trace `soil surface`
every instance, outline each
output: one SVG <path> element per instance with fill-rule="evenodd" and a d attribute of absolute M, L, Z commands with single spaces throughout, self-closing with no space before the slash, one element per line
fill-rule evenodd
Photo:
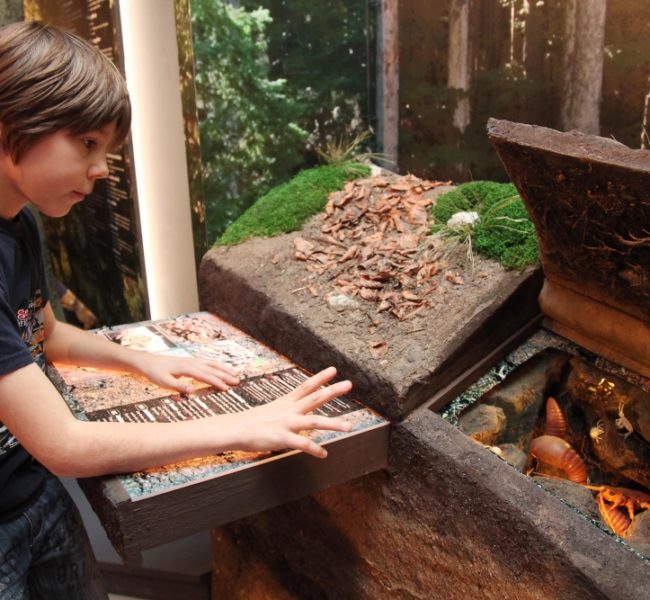
<path fill-rule="evenodd" d="M 301 231 L 266 239 L 253 239 L 234 247 L 215 247 L 204 257 L 199 282 L 202 308 L 216 312 L 313 371 L 332 363 L 366 395 L 383 397 L 373 406 L 385 414 L 400 416 L 431 395 L 432 375 L 466 341 L 530 273 L 507 271 L 500 264 L 476 254 L 469 260 L 466 245 L 429 235 L 430 217 L 422 221 L 422 209 L 452 187 L 410 177 L 376 176 L 355 183 L 332 195 L 326 211 L 312 218 Z M 342 217 L 342 210 L 357 197 L 361 199 L 366 220 L 384 208 L 386 198 L 395 205 L 369 227 Z M 411 219 L 394 211 L 411 206 Z M 394 225 L 376 225 L 388 221 Z M 374 400 L 364 398 L 372 406 Z"/>

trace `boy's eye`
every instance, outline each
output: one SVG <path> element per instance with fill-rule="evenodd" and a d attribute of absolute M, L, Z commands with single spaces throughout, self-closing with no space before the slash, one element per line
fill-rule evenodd
<path fill-rule="evenodd" d="M 92 139 L 88 139 L 86 138 L 87 139 L 82 139 L 82 142 L 86 148 L 91 149 L 96 146 L 96 141 Z"/>

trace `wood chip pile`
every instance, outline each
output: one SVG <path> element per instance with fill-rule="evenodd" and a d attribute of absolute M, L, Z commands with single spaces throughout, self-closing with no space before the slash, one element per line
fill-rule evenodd
<path fill-rule="evenodd" d="M 356 297 L 375 304 L 378 312 L 386 312 L 401 320 L 410 319 L 435 303 L 433 292 L 446 280 L 454 285 L 463 285 L 463 278 L 447 269 L 442 240 L 428 235 L 431 222 L 429 211 L 434 195 L 426 192 L 449 182 L 428 181 L 409 176 L 372 177 L 347 183 L 343 191 L 331 194 L 325 209 L 325 215 L 320 234 L 315 239 L 295 238 L 294 258 L 304 262 L 308 270 L 333 284 L 330 293 Z M 313 285 L 307 287 L 314 296 L 319 294 L 317 287 Z"/>

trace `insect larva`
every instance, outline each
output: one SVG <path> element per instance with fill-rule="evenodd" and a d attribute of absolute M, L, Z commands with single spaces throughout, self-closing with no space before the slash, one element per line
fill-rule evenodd
<path fill-rule="evenodd" d="M 563 413 L 557 401 L 552 397 L 548 397 L 546 404 L 546 414 L 545 433 L 548 435 L 554 436 L 562 438 L 567 434 L 566 421 Z"/>
<path fill-rule="evenodd" d="M 603 497 L 600 494 L 597 498 L 600 513 L 606 525 L 616 534 L 620 536 L 624 536 L 631 523 L 631 519 L 625 511 L 616 506 L 611 506 L 607 504 Z"/>
<path fill-rule="evenodd" d="M 543 435 L 532 440 L 529 447 L 529 453 L 538 460 L 563 470 L 566 474 L 569 480 L 578 483 L 587 483 L 588 475 L 587 469 L 583 460 L 571 446 L 568 442 L 558 437 L 550 435 Z"/>

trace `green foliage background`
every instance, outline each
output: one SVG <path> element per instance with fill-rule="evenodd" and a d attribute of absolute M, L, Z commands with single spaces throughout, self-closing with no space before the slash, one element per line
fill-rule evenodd
<path fill-rule="evenodd" d="M 288 180 L 302 168 L 318 163 L 316 150 L 331 139 L 351 138 L 367 128 L 368 94 L 368 5 L 363 1 L 325 0 L 316 4 L 302 0 L 287 2 L 279 0 L 241 1 L 238 8 L 220 0 L 191 0 L 197 97 L 209 244 L 213 242 L 239 215 L 273 187 Z"/>
<path fill-rule="evenodd" d="M 297 122 L 301 111 L 297 102 L 287 95 L 286 80 L 270 78 L 264 29 L 270 21 L 268 10 L 260 9 L 250 12 L 213 0 L 191 0 L 195 61 L 197 103 L 198 107 L 209 242 L 247 206 L 297 167 L 302 161 L 300 150 L 308 136 Z"/>
<path fill-rule="evenodd" d="M 315 150 L 344 135 L 349 141 L 373 124 L 375 60 L 374 56 L 375 34 L 375 15 L 373 3 L 366 0 L 241 0 L 240 4 L 250 10 L 260 6 L 267 8 L 274 17 L 267 27 L 268 47 L 271 77 L 286 79 L 291 96 L 297 100 L 302 108 L 301 127 L 310 133 L 304 151 L 305 164 L 310 166 L 318 162 Z"/>

